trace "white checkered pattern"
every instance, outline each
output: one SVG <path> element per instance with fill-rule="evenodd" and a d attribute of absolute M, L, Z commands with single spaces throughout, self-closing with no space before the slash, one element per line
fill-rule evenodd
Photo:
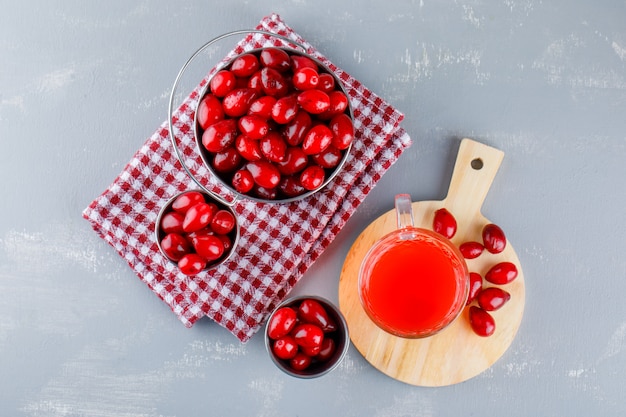
<path fill-rule="evenodd" d="M 234 207 L 241 227 L 241 237 L 235 255 L 217 269 L 191 277 L 185 276 L 159 252 L 154 236 L 154 222 L 161 207 L 174 195 L 195 185 L 183 170 L 173 151 L 166 121 L 143 145 L 108 189 L 86 208 L 83 215 L 102 238 L 114 247 L 136 273 L 172 310 L 187 327 L 206 315 L 230 331 L 244 343 L 258 330 L 273 307 L 283 300 L 299 279 L 332 241 L 345 223 L 385 172 L 412 142 L 400 125 L 403 115 L 348 74 L 335 66 L 284 23 L 279 16 L 274 14 L 263 19 L 257 28 L 286 36 L 307 47 L 307 52 L 326 64 L 343 82 L 353 107 L 356 135 L 351 153 L 342 170 L 326 188 L 310 197 L 289 204 L 272 204 L 243 200 L 237 201 Z M 186 163 L 198 178 L 205 180 L 208 188 L 223 196 L 225 191 L 210 175 L 196 151 L 193 133 L 193 111 L 206 77 L 176 111 L 173 117 L 176 135 Z M 276 44 L 277 40 L 258 34 L 250 34 L 232 51 L 233 55 L 252 48 Z"/>

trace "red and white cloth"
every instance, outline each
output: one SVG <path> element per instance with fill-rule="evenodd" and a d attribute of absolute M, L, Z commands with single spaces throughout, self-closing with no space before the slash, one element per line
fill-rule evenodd
<path fill-rule="evenodd" d="M 355 119 L 356 137 L 349 157 L 342 170 L 326 188 L 310 197 L 289 204 L 276 204 L 239 200 L 234 205 L 242 231 L 236 253 L 224 264 L 213 270 L 191 277 L 185 276 L 159 252 L 154 235 L 155 220 L 162 206 L 172 197 L 179 192 L 197 187 L 183 170 L 174 152 L 169 136 L 168 123 L 164 122 L 136 153 L 113 183 L 83 211 L 83 215 L 91 224 L 95 231 L 120 254 L 143 282 L 166 303 L 184 324 L 190 328 L 202 316 L 208 316 L 227 329 L 243 342 L 249 340 L 261 326 L 274 306 L 284 299 L 292 288 L 341 230 L 343 226 L 381 177 L 411 143 L 409 136 L 400 126 L 403 115 L 348 74 L 334 65 L 283 22 L 279 15 L 274 14 L 264 18 L 256 29 L 284 35 L 306 47 L 307 52 L 326 64 L 342 80 L 350 98 Z M 195 106 L 203 85 L 208 81 L 206 77 L 174 113 L 173 119 L 179 146 L 189 167 L 200 177 L 205 177 L 209 188 L 223 195 L 220 185 L 210 177 L 197 152 L 192 128 Z M 252 32 L 239 42 L 233 53 L 277 43 L 275 39 Z"/>

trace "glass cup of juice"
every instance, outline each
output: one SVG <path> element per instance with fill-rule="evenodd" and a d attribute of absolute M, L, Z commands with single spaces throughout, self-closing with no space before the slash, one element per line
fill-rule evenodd
<path fill-rule="evenodd" d="M 410 195 L 400 194 L 395 197 L 395 206 L 397 218 L 397 229 L 378 240 L 367 253 L 360 267 L 358 281 L 361 303 L 369 318 L 381 329 L 396 336 L 406 338 L 422 338 L 432 336 L 445 328 L 458 317 L 466 303 L 469 287 L 469 273 L 465 260 L 456 246 L 448 239 L 430 230 L 414 226 Z"/>

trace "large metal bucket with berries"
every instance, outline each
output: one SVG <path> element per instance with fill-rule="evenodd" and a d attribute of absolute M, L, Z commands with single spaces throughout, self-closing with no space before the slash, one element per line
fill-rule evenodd
<path fill-rule="evenodd" d="M 208 42 L 192 55 L 180 71 L 173 87 L 169 105 L 170 138 L 179 161 L 189 176 L 202 189 L 228 204 L 243 198 L 269 203 L 286 203 L 307 197 L 327 186 L 340 171 L 348 156 L 354 136 L 352 107 L 342 82 L 327 66 L 307 53 L 304 47 L 283 36 L 258 30 L 245 30 L 226 33 Z M 177 133 L 172 120 L 180 81 L 194 61 L 217 43 L 229 37 L 253 33 L 279 40 L 284 45 L 250 49 L 221 62 L 214 71 L 195 102 L 193 129 L 198 153 L 209 172 L 222 186 L 223 194 L 215 195 L 185 162 L 177 142 Z"/>
<path fill-rule="evenodd" d="M 169 134 L 176 156 L 186 173 L 201 190 L 187 191 L 175 196 L 161 209 L 155 226 L 155 235 L 160 251 L 186 275 L 193 275 L 205 269 L 217 267 L 232 255 L 239 237 L 239 227 L 233 208 L 237 201 L 244 199 L 265 203 L 286 203 L 303 199 L 323 189 L 339 174 L 349 155 L 354 137 L 353 115 L 350 101 L 341 81 L 327 66 L 307 53 L 305 48 L 284 36 L 258 30 L 241 30 L 224 34 L 207 42 L 190 57 L 178 73 L 171 92 L 168 109 Z M 217 45 L 232 37 L 251 34 L 275 41 L 271 47 L 244 46 L 242 52 L 234 54 L 229 44 L 229 53 L 219 52 Z M 222 217 L 235 218 L 232 227 L 218 233 L 212 224 L 218 211 Z M 196 150 L 181 149 L 181 137 L 193 132 Z M 211 187 L 206 176 L 199 176 L 198 154 L 209 175 L 220 187 Z M 212 67 L 210 76 L 198 94 L 188 95 Z M 187 119 L 175 113 L 182 106 L 191 106 L 194 116 Z M 197 208 L 188 202 L 196 198 Z M 209 64 L 199 64 L 202 59 L 208 60 Z"/>

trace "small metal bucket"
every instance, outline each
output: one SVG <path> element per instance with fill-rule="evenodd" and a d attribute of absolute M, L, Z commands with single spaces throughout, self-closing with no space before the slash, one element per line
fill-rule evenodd
<path fill-rule="evenodd" d="M 227 210 L 232 214 L 235 219 L 235 225 L 233 230 L 226 235 L 230 242 L 230 246 L 219 259 L 213 262 L 208 262 L 203 270 L 211 270 L 216 268 L 231 258 L 235 251 L 240 237 L 240 229 L 236 214 L 231 206 L 222 203 L 214 198 L 212 194 L 207 193 L 201 190 L 188 190 L 177 194 L 170 199 L 161 209 L 156 220 L 154 233 L 158 248 L 165 258 L 174 264 L 178 263 L 175 259 L 170 258 L 162 246 L 162 242 L 166 234 L 161 227 L 163 218 L 166 214 L 173 211 L 172 207 L 174 203 L 179 197 L 191 192 L 198 192 L 204 196 L 204 201 L 208 203 L 212 203 L 216 204 L 218 209 Z"/>

